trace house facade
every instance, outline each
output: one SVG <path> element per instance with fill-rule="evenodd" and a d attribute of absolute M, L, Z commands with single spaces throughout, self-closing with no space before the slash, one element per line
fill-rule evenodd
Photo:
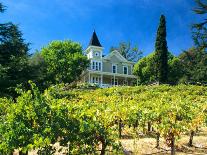
<path fill-rule="evenodd" d="M 115 50 L 105 56 L 103 56 L 103 49 L 104 49 L 100 43 L 95 31 L 94 31 L 92 36 L 88 47 L 85 51 L 87 57 L 90 61 L 90 66 L 84 72 L 81 77 L 81 82 L 86 82 L 92 84 L 96 84 L 100 86 L 101 87 L 107 87 L 123 85 L 129 85 L 129 86 L 133 85 L 137 78 L 137 77 L 133 75 L 133 67 L 135 63 L 127 60 L 117 51 Z"/>

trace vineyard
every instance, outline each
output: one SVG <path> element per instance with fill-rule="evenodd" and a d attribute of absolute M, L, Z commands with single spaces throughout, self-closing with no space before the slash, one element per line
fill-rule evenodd
<path fill-rule="evenodd" d="M 202 127 L 206 127 L 207 123 L 207 87 L 203 86 L 182 85 L 172 86 L 167 85 L 153 86 L 121 87 L 117 87 L 102 89 L 81 89 L 83 88 L 70 89 L 60 85 L 53 86 L 41 93 L 34 83 L 30 82 L 31 90 L 27 91 L 18 89 L 19 97 L 13 100 L 8 98 L 0 98 L 0 154 L 10 154 L 17 150 L 22 154 L 28 154 L 29 151 L 36 150 L 38 154 L 53 154 L 57 151 L 69 154 L 124 154 L 123 146 L 121 144 L 120 139 L 123 138 L 126 129 L 131 131 L 130 134 L 133 138 L 137 138 L 142 134 L 152 133 L 156 142 L 154 148 L 160 148 L 160 138 L 165 139 L 165 144 L 171 148 L 171 154 L 175 154 L 176 150 L 176 143 L 180 136 L 184 134 L 190 135 L 188 145 L 192 147 L 194 134 Z M 57 150 L 52 146 L 58 142 L 61 149 Z"/>

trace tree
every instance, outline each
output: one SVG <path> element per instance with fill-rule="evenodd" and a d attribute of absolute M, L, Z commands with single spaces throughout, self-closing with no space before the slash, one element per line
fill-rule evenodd
<path fill-rule="evenodd" d="M 207 19 L 204 19 L 204 21 L 200 23 L 194 24 L 192 28 L 193 32 L 193 38 L 196 46 L 202 49 L 205 48 L 203 49 L 207 48 L 207 30 L 206 26 L 207 22 Z M 195 13 L 201 15 L 203 15 L 207 13 L 207 2 L 204 2 L 200 0 L 195 0 L 196 4 L 197 2 L 197 6 L 194 10 Z"/>
<path fill-rule="evenodd" d="M 1 2 L 0 4 L 0 11 L 1 13 L 5 11 L 5 8 Z"/>
<path fill-rule="evenodd" d="M 181 77 L 182 79 L 184 72 L 184 68 L 180 58 L 175 56 L 171 56 L 173 57 L 168 58 L 168 83 L 173 84 L 175 84 L 182 83 Z"/>
<path fill-rule="evenodd" d="M 36 83 L 36 84 L 41 91 L 44 91 L 45 88 L 49 87 L 49 83 L 48 81 L 50 80 L 46 73 L 47 71 L 46 64 L 43 57 L 42 56 L 40 52 L 36 51 L 30 58 L 29 60 L 29 64 L 31 73 L 30 72 L 31 78 L 31 80 Z"/>
<path fill-rule="evenodd" d="M 0 24 L 0 78 L 0 96 L 11 95 L 17 94 L 14 91 L 14 86 L 15 88 L 17 84 L 21 84 L 26 82 L 29 78 L 28 58 L 29 58 L 28 52 L 29 50 L 29 44 L 25 42 L 23 38 L 22 39 L 22 34 L 17 25 L 14 24 L 10 22 L 8 23 Z M 0 4 L 0 12 L 4 11 L 4 8 L 2 4 Z"/>
<path fill-rule="evenodd" d="M 147 84 L 154 83 L 156 80 L 156 69 L 155 62 L 155 51 L 147 56 L 141 59 L 135 64 L 134 68 L 133 73 L 138 76 L 138 83 L 141 84 Z M 181 63 L 179 58 L 175 56 L 168 52 L 168 72 L 169 70 L 168 78 L 168 82 L 172 84 L 177 84 L 182 76 L 183 75 L 183 71 Z"/>
<path fill-rule="evenodd" d="M 203 48 L 203 50 L 196 48 L 193 47 L 186 51 L 182 52 L 179 56 L 180 59 L 183 67 L 183 72 L 182 81 L 186 83 L 203 83 L 207 83 L 207 54 Z"/>
<path fill-rule="evenodd" d="M 155 76 L 156 74 L 154 64 L 154 55 L 156 54 L 152 53 L 151 54 L 141 59 L 136 63 L 134 67 L 133 74 L 137 75 L 138 79 L 138 83 L 141 84 L 148 84 L 154 82 L 155 82 Z"/>
<path fill-rule="evenodd" d="M 166 25 L 165 16 L 163 15 L 161 15 L 160 20 L 160 24 L 157 31 L 157 36 L 155 46 L 155 64 L 156 76 L 156 80 L 161 83 L 166 83 L 168 79 L 168 51 L 166 37 Z"/>
<path fill-rule="evenodd" d="M 136 62 L 141 59 L 142 55 L 142 51 L 139 50 L 137 46 L 133 47 L 132 48 L 130 42 L 126 43 L 127 42 L 121 42 L 118 47 L 112 47 L 110 48 L 110 52 L 114 51 L 115 50 L 116 50 L 125 58 L 130 61 Z"/>
<path fill-rule="evenodd" d="M 82 49 L 80 45 L 78 43 L 70 41 L 66 40 L 68 41 L 54 41 L 50 43 L 49 44 L 49 45 L 41 49 L 40 53 L 44 60 L 46 67 L 46 78 L 49 82 L 54 84 L 57 83 L 62 83 L 62 82 L 66 83 L 70 83 L 76 80 L 78 80 L 79 77 L 83 71 L 83 70 L 87 68 L 89 64 L 89 62 L 86 57 L 82 54 Z"/>

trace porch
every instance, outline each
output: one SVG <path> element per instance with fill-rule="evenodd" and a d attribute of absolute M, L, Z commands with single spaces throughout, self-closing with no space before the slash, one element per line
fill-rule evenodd
<path fill-rule="evenodd" d="M 87 82 L 92 84 L 96 84 L 100 86 L 102 88 L 106 88 L 114 86 L 131 86 L 135 85 L 136 81 L 136 77 L 131 75 L 118 75 L 116 74 L 110 75 L 89 73 L 88 76 L 85 76 L 83 82 Z"/>

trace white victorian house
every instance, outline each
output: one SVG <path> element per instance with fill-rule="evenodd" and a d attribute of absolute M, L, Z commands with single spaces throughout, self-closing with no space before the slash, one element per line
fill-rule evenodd
<path fill-rule="evenodd" d="M 100 43 L 96 34 L 95 31 L 94 31 L 92 36 L 88 47 L 85 51 L 85 52 L 87 56 L 90 61 L 90 67 L 88 67 L 86 71 L 82 74 L 81 79 L 82 82 L 87 82 L 93 84 L 97 84 L 101 87 L 106 87 L 122 85 L 132 85 L 136 82 L 137 77 L 133 75 L 133 67 L 135 63 L 127 60 L 117 51 L 116 50 L 112 52 L 105 56 L 103 56 L 103 49 L 104 49 Z"/>

